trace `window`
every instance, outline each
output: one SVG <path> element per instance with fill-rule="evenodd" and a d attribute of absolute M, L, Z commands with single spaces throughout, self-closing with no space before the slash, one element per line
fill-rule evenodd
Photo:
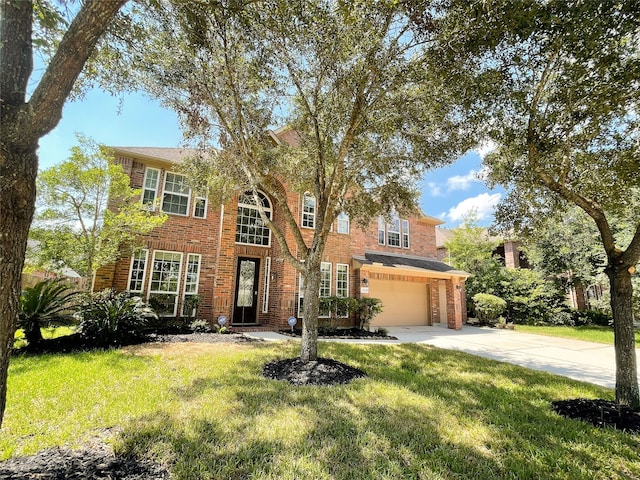
<path fill-rule="evenodd" d="M 263 284 L 263 296 L 262 313 L 268 313 L 269 289 L 271 277 L 271 257 L 266 257 L 265 260 L 264 276 L 265 276 Z"/>
<path fill-rule="evenodd" d="M 187 259 L 184 290 L 183 307 L 183 316 L 193 317 L 197 312 L 192 300 L 198 293 L 199 276 L 200 272 L 201 256 L 198 254 L 188 254 Z M 189 307 L 192 311 L 189 312 Z"/>
<path fill-rule="evenodd" d="M 337 232 L 340 234 L 349 234 L 350 228 L 350 221 L 349 216 L 345 213 L 343 212 L 338 215 L 337 222 Z"/>
<path fill-rule="evenodd" d="M 349 265 L 345 264 L 336 264 L 336 297 L 341 297 L 345 298 L 349 296 Z M 339 318 L 347 318 L 349 315 L 349 310 L 347 305 L 338 303 L 336 306 L 336 313 Z"/>
<path fill-rule="evenodd" d="M 270 246 L 270 230 L 264 223 L 261 217 L 253 195 L 250 191 L 239 196 L 236 229 L 236 243 L 264 246 Z M 258 192 L 257 194 L 267 218 L 271 219 L 271 205 L 268 199 L 262 192 Z"/>
<path fill-rule="evenodd" d="M 176 314 L 180 275 L 181 273 L 182 253 L 177 252 L 155 251 L 153 257 L 151 276 L 149 288 L 149 303 L 159 316 L 175 316 Z"/>
<path fill-rule="evenodd" d="M 190 191 L 186 181 L 186 176 L 174 173 L 167 173 L 165 177 L 163 197 L 162 210 L 167 213 L 187 216 L 188 212 Z"/>
<path fill-rule="evenodd" d="M 131 263 L 128 287 L 128 291 L 137 293 L 142 292 L 144 284 L 145 271 L 148 254 L 147 250 L 142 249 L 134 253 L 131 259 Z"/>
<path fill-rule="evenodd" d="M 349 265 L 345 264 L 337 264 L 336 269 L 336 296 L 341 297 L 349 297 Z"/>
<path fill-rule="evenodd" d="M 196 197 L 194 203 L 194 207 L 193 216 L 197 218 L 206 218 L 207 203 L 207 199 L 203 197 Z"/>
<path fill-rule="evenodd" d="M 402 222 L 402 246 L 403 248 L 408 249 L 410 245 L 409 244 L 409 221 L 403 219 Z"/>
<path fill-rule="evenodd" d="M 391 219 L 391 223 L 387 224 L 387 245 L 395 247 L 400 247 L 400 218 L 395 217 Z"/>
<path fill-rule="evenodd" d="M 160 175 L 160 170 L 154 168 L 146 167 L 145 172 L 143 183 L 143 193 L 142 200 L 143 204 L 148 205 L 153 205 L 156 199 L 157 195 L 159 181 Z"/>
<path fill-rule="evenodd" d="M 393 215 L 390 223 L 386 223 L 383 217 L 378 217 L 378 244 L 407 249 L 410 248 L 409 233 L 409 221 L 404 219 L 400 219 L 397 215 Z"/>
<path fill-rule="evenodd" d="M 308 193 L 303 194 L 302 215 L 302 227 L 309 228 L 315 228 L 316 200 L 314 196 Z"/>

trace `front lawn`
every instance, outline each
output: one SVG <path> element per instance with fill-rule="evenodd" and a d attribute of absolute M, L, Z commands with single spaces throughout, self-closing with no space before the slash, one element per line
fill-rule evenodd
<path fill-rule="evenodd" d="M 261 374 L 264 362 L 297 355 L 298 344 L 189 344 L 146 344 L 119 350 L 62 355 L 18 356 L 11 361 L 8 405 L 0 443 L 3 458 L 32 453 L 44 448 L 67 443 L 76 446 L 111 429 L 115 432 L 114 445 L 118 452 L 150 457 L 169 466 L 175 479 L 306 479 L 386 479 L 409 478 L 440 479 L 466 478 L 481 479 L 587 479 L 640 478 L 640 438 L 611 429 L 600 429 L 581 422 L 560 417 L 550 410 L 550 401 L 580 397 L 613 399 L 611 390 L 457 352 L 416 345 L 381 346 L 321 343 L 321 354 L 363 369 L 369 376 L 346 385 L 326 387 L 294 387 L 282 381 L 266 380 Z"/>
<path fill-rule="evenodd" d="M 614 333 L 612 327 L 599 326 L 595 325 L 578 326 L 574 327 L 568 326 L 543 326 L 521 325 L 516 325 L 515 329 L 520 332 L 560 337 L 593 342 L 614 345 Z M 635 331 L 635 340 L 636 346 L 640 347 L 640 332 Z"/>

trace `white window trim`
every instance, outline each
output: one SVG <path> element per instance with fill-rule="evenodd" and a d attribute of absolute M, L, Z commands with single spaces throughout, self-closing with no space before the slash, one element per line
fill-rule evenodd
<path fill-rule="evenodd" d="M 317 208 L 317 201 L 314 195 L 306 191 L 302 196 L 301 213 L 301 227 L 308 229 L 315 229 Z M 313 200 L 313 213 L 305 212 L 305 198 L 309 198 Z M 307 223 L 311 223 L 311 226 L 305 225 L 305 218 L 307 219 Z"/>
<path fill-rule="evenodd" d="M 336 230 L 338 234 L 350 235 L 350 219 L 348 215 L 344 212 L 342 212 L 338 215 L 337 220 L 337 226 Z M 346 232 L 340 230 L 341 221 L 342 223 L 347 225 L 346 226 Z M 342 219 L 339 217 L 343 216 L 343 218 Z"/>
<path fill-rule="evenodd" d="M 135 253 L 131 257 L 130 266 L 127 285 L 127 291 L 134 293 L 142 293 L 144 289 L 148 264 L 149 253 L 148 249 L 142 249 Z M 141 253 L 144 252 L 144 264 L 143 275 L 141 281 L 141 290 L 131 290 L 129 289 L 132 280 L 133 266 L 137 253 Z"/>
<path fill-rule="evenodd" d="M 193 218 L 202 219 L 206 219 L 207 217 L 208 203 L 208 199 L 207 197 L 199 196 L 195 196 L 194 199 L 193 203 L 192 214 Z M 204 207 L 203 216 L 197 216 L 195 215 L 195 211 L 198 201 L 199 200 L 204 200 Z"/>
<path fill-rule="evenodd" d="M 271 264 L 271 257 L 266 257 L 265 260 L 264 274 L 263 291 L 262 313 L 268 313 L 269 294 L 270 286 Z"/>
<path fill-rule="evenodd" d="M 151 210 L 155 208 L 156 203 L 158 200 L 159 187 L 162 177 L 162 173 L 160 169 L 146 166 L 143 178 L 142 187 L 141 198 L 141 202 L 144 202 L 144 197 L 145 191 L 154 191 L 154 197 L 153 202 L 143 204 Z M 158 173 L 156 182 L 155 189 L 151 189 L 146 187 L 147 175 L 149 171 L 155 171 Z"/>
<path fill-rule="evenodd" d="M 392 230 L 393 224 L 388 222 L 386 225 L 387 234 L 386 241 L 387 246 L 394 248 L 401 248 L 402 244 L 402 226 L 401 228 L 402 220 L 398 217 L 392 217 L 392 222 L 397 220 L 398 224 L 398 230 Z M 398 238 L 398 245 L 391 245 L 389 241 L 390 234 L 397 234 Z"/>
<path fill-rule="evenodd" d="M 271 241 L 272 233 L 270 227 L 265 227 L 269 230 L 268 244 L 264 245 L 252 243 L 248 243 L 235 241 L 235 244 L 240 245 L 248 245 L 256 247 L 267 248 L 271 248 Z M 260 207 L 256 206 L 258 205 L 244 203 L 240 202 L 240 196 L 236 208 L 236 231 L 234 234 L 234 239 L 236 238 L 237 232 L 237 206 L 243 206 L 257 210 L 259 213 Z M 268 216 L 272 222 L 273 220 L 273 206 L 271 201 L 267 195 L 261 191 L 257 191 L 260 193 L 266 198 L 269 203 L 270 207 L 266 208 L 262 207 L 265 212 L 270 214 Z M 240 194 L 243 195 L 243 193 Z"/>
<path fill-rule="evenodd" d="M 402 248 L 406 249 L 410 249 L 410 231 L 409 220 L 407 219 L 401 219 L 401 244 Z M 406 247 L 405 244 L 405 237 L 406 239 Z"/>
<path fill-rule="evenodd" d="M 169 171 L 164 174 L 163 185 L 162 198 L 160 207 L 163 212 L 169 215 L 173 215 L 185 217 L 189 216 L 189 212 L 191 211 L 191 189 L 189 188 L 186 194 L 172 191 L 167 192 L 166 187 L 167 178 L 169 174 L 184 177 L 186 178 L 186 175 L 177 172 Z M 168 212 L 164 210 L 164 195 L 166 194 L 186 197 L 187 199 L 186 213 L 184 214 L 172 212 Z"/>
<path fill-rule="evenodd" d="M 350 292 L 349 283 L 349 264 L 337 263 L 336 266 L 336 279 L 335 292 L 337 297 L 338 295 L 338 271 L 339 267 L 346 267 L 347 280 L 346 283 L 346 293 L 347 294 L 342 297 L 343 298 L 349 297 Z"/>
<path fill-rule="evenodd" d="M 174 303 L 174 310 L 172 315 L 158 315 L 161 316 L 176 316 L 177 312 L 178 302 L 180 294 L 180 280 L 182 277 L 182 271 L 184 256 L 183 252 L 172 251 L 162 250 L 154 250 L 153 252 L 151 265 L 147 295 L 147 303 L 152 294 L 176 294 L 176 300 Z M 151 286 L 153 279 L 153 264 L 155 263 L 156 253 L 163 253 L 178 254 L 180 255 L 178 276 L 177 289 L 175 292 L 165 291 L 159 291 L 151 290 Z"/>
<path fill-rule="evenodd" d="M 385 222 L 383 217 L 379 216 L 381 217 L 378 217 L 378 244 L 381 245 L 385 245 L 386 243 L 386 222 Z"/>
<path fill-rule="evenodd" d="M 202 258 L 201 254 L 187 253 L 186 255 L 185 272 L 183 292 L 183 296 L 192 295 L 197 295 L 199 290 L 199 284 L 200 276 L 202 265 Z M 187 292 L 187 269 L 189 262 L 189 257 L 193 256 L 198 258 L 198 269 L 195 282 L 196 288 L 195 292 Z"/>

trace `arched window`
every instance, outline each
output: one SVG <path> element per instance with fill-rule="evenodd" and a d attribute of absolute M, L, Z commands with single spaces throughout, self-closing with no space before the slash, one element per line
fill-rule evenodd
<path fill-rule="evenodd" d="M 264 223 L 261 217 L 254 197 L 250 191 L 239 195 L 238 204 L 236 230 L 236 243 L 265 246 L 270 246 L 270 230 Z M 261 192 L 257 192 L 260 203 L 268 218 L 272 219 L 272 209 L 271 204 L 267 197 Z"/>

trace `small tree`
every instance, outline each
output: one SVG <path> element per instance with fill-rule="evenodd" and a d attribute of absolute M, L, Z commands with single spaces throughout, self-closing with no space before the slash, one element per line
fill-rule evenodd
<path fill-rule="evenodd" d="M 383 306 L 381 300 L 377 298 L 367 297 L 358 298 L 357 316 L 359 320 L 359 329 L 368 329 L 373 318 L 383 311 Z"/>
<path fill-rule="evenodd" d="M 46 265 L 53 269 L 64 265 L 85 276 L 92 276 L 100 267 L 114 262 L 118 257 L 122 244 L 134 247 L 137 236 L 145 234 L 164 223 L 168 215 L 162 213 L 156 214 L 143 207 L 139 191 L 130 187 L 130 179 L 119 164 L 114 163 L 113 156 L 108 148 L 78 134 L 79 145 L 72 147 L 70 157 L 65 161 L 42 172 L 38 179 L 38 199 L 41 206 L 30 233 L 31 238 L 40 242 L 37 249 L 38 263 Z"/>
<path fill-rule="evenodd" d="M 35 345 L 42 340 L 41 328 L 46 324 L 76 306 L 74 300 L 78 292 L 74 291 L 72 287 L 61 280 L 57 279 L 39 282 L 32 287 L 26 288 L 22 293 L 20 300 L 20 311 L 18 317 L 18 327 L 24 329 L 26 339 L 31 346 Z"/>

